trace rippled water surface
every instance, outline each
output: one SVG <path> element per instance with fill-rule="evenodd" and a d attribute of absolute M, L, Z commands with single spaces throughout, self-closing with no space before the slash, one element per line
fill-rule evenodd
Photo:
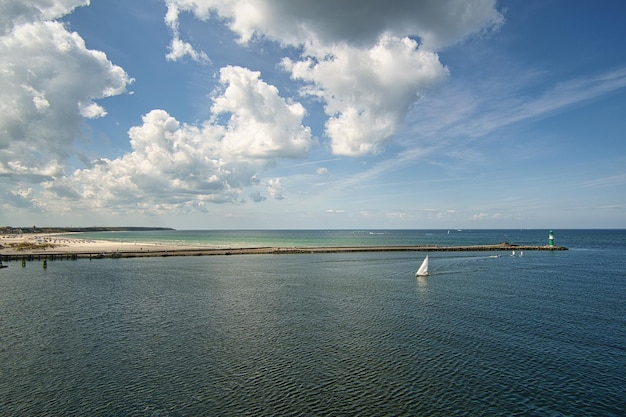
<path fill-rule="evenodd" d="M 561 231 L 557 238 L 569 241 L 567 252 L 525 252 L 522 257 L 501 253 L 430 253 L 431 276 L 418 280 L 414 275 L 424 253 L 372 253 L 226 256 L 54 261 L 44 271 L 39 263 L 12 263 L 0 272 L 0 415 L 119 415 L 142 416 L 233 415 L 351 415 L 620 416 L 625 415 L 626 381 L 626 232 Z"/>

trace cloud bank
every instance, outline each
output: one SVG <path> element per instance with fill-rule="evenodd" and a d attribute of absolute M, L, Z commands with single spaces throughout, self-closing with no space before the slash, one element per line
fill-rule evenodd
<path fill-rule="evenodd" d="M 495 0 L 469 0 L 461 2 L 454 0 L 425 0 L 421 1 L 407 0 L 365 0 L 354 2 L 326 0 L 310 1 L 276 0 L 166 0 L 170 25 L 181 11 L 193 13 L 198 19 L 207 20 L 215 15 L 227 20 L 228 27 L 239 36 L 241 42 L 246 43 L 259 36 L 275 40 L 285 45 L 304 45 L 311 48 L 327 46 L 338 43 L 345 43 L 356 46 L 368 46 L 376 43 L 383 34 L 395 37 L 418 36 L 426 49 L 433 50 L 455 43 L 477 32 L 500 26 L 503 22 L 503 16 L 497 11 Z"/>
<path fill-rule="evenodd" d="M 260 72 L 238 66 L 225 66 L 219 70 L 219 85 L 212 97 L 209 119 L 192 124 L 177 120 L 164 109 L 154 109 L 144 114 L 142 124 L 131 128 L 128 133 L 131 150 L 117 158 L 91 161 L 86 168 L 67 173 L 66 163 L 77 154 L 74 147 L 85 121 L 107 116 L 104 99 L 125 93 L 133 79 L 102 52 L 87 48 L 82 37 L 58 21 L 76 8 L 89 5 L 89 0 L 11 0 L 0 3 L 0 57 L 0 176 L 19 178 L 20 186 L 9 193 L 11 207 L 29 204 L 43 210 L 63 210 L 69 207 L 104 208 L 123 211 L 129 208 L 157 212 L 171 208 L 205 210 L 209 203 L 280 200 L 286 197 L 280 178 L 263 179 L 261 175 L 281 158 L 305 158 L 318 141 L 304 122 L 308 112 L 301 102 L 282 97 L 276 87 L 264 81 Z M 210 57 L 182 37 L 180 15 L 187 12 L 200 21 L 216 20 L 227 25 L 243 46 L 267 41 L 298 53 L 278 58 L 276 65 L 299 87 L 300 97 L 321 102 L 326 117 L 322 142 L 332 154 L 356 157 L 381 153 L 417 100 L 449 77 L 449 70 L 439 61 L 438 50 L 482 31 L 497 29 L 503 20 L 493 0 L 365 1 L 353 3 L 324 0 L 313 2 L 282 0 L 165 0 L 167 11 L 164 21 L 172 37 L 165 59 L 173 63 L 184 58 L 210 65 Z"/>
<path fill-rule="evenodd" d="M 283 198 L 279 179 L 272 179 L 263 185 L 256 175 L 273 163 L 276 158 L 293 158 L 304 157 L 315 143 L 309 128 L 301 124 L 306 111 L 299 103 L 291 103 L 280 97 L 277 89 L 261 80 L 260 74 L 240 67 L 224 67 L 220 72 L 220 83 L 224 90 L 213 99 L 212 111 L 213 117 L 200 126 L 181 123 L 164 110 L 153 110 L 143 117 L 143 124 L 130 129 L 129 134 L 132 152 L 114 160 L 102 159 L 96 162 L 92 168 L 75 171 L 72 175 L 46 184 L 47 189 L 59 202 L 59 197 L 80 201 L 88 208 L 122 207 L 157 213 L 164 210 L 207 210 L 207 203 L 241 202 L 244 187 L 266 187 L 264 192 L 257 190 L 252 196 L 252 201 L 264 201 L 264 193 L 275 199 Z"/>
<path fill-rule="evenodd" d="M 103 52 L 87 49 L 83 40 L 78 33 L 68 31 L 63 24 L 52 20 L 68 13 L 78 6 L 85 5 L 89 1 L 48 1 L 41 0 L 30 2 L 3 2 L 0 6 L 1 21 L 4 31 L 0 37 L 0 89 L 2 98 L 0 102 L 0 175 L 43 176 L 61 175 L 61 162 L 70 156 L 73 143 L 80 135 L 80 129 L 83 119 L 92 119 L 106 115 L 106 111 L 96 100 L 124 93 L 132 80 L 123 69 L 109 61 Z"/>
<path fill-rule="evenodd" d="M 316 97 L 323 103 L 328 119 L 325 126 L 325 134 L 331 140 L 330 149 L 336 155 L 360 156 L 379 152 L 396 131 L 411 105 L 431 87 L 447 78 L 449 72 L 440 62 L 435 50 L 462 40 L 476 32 L 497 28 L 504 21 L 493 0 L 449 1 L 421 1 L 399 0 L 393 1 L 367 0 L 356 3 L 325 0 L 310 2 L 283 0 L 261 0 L 253 2 L 245 0 L 166 0 L 168 11 L 166 20 L 174 35 L 173 43 L 180 42 L 178 30 L 180 12 L 189 12 L 202 21 L 217 17 L 226 20 L 228 27 L 238 35 L 240 43 L 248 43 L 263 39 L 275 41 L 282 45 L 302 48 L 300 61 L 282 60 L 283 68 L 291 73 L 292 78 L 303 82 L 302 94 Z M 189 51 L 179 54 L 194 56 L 199 54 L 189 46 Z"/>

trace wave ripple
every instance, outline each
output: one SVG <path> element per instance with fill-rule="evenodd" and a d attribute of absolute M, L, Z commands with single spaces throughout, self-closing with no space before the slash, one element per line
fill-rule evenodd
<path fill-rule="evenodd" d="M 6 415 L 118 415 L 143 416 L 224 415 L 284 416 L 333 415 L 492 415 L 623 415 L 623 397 L 625 352 L 623 280 L 597 278 L 595 287 L 560 264 L 567 255 L 539 254 L 518 259 L 480 259 L 433 256 L 433 267 L 445 272 L 420 281 L 412 276 L 416 259 L 404 253 L 250 256 L 179 259 L 131 259 L 53 263 L 47 270 L 11 267 L 3 271 L 0 296 L 0 403 Z"/>

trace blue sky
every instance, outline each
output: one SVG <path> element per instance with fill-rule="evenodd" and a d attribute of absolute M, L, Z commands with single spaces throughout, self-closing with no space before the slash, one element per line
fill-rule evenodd
<path fill-rule="evenodd" d="M 620 1 L 460 1 L 364 0 L 358 2 L 270 0 L 5 0 L 0 3 L 0 218 L 2 225 L 81 226 L 166 226 L 180 229 L 277 228 L 626 228 L 626 5 Z"/>

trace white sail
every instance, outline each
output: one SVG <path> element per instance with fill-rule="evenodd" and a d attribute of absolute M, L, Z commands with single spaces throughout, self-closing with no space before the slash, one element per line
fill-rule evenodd
<path fill-rule="evenodd" d="M 416 273 L 416 276 L 424 276 L 428 275 L 428 256 L 426 256 L 426 257 L 419 268 Z"/>

